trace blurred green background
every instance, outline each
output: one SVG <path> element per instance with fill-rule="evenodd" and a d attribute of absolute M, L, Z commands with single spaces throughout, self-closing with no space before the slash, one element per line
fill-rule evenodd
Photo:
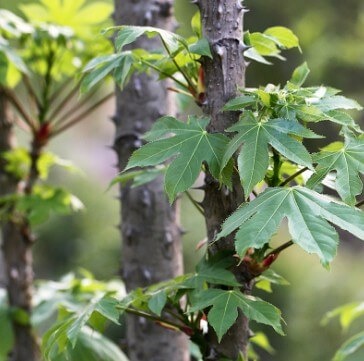
<path fill-rule="evenodd" d="M 47 224 L 37 229 L 39 240 L 34 248 L 36 278 L 56 278 L 72 269 L 83 267 L 88 269 L 101 279 L 109 279 L 117 276 L 119 268 L 120 246 L 118 226 L 119 218 L 119 207 L 116 188 L 106 191 L 108 183 L 117 174 L 113 166 L 117 161 L 113 151 L 107 146 L 113 143 L 113 125 L 108 119 L 114 113 L 114 104 L 111 100 L 104 108 L 95 113 L 93 117 L 55 141 L 51 148 L 63 158 L 70 159 L 83 170 L 84 175 L 74 174 L 53 173 L 53 182 L 68 186 L 84 203 L 87 211 L 72 216 L 52 218 Z M 297 51 L 286 52 L 287 62 L 275 61 L 273 66 L 251 64 L 247 71 L 247 86 L 256 86 L 268 83 L 285 83 L 294 68 L 306 60 L 311 70 L 308 85 L 326 84 L 343 90 L 344 94 L 364 104 L 364 0 L 279 1 L 269 0 L 245 0 L 245 6 L 250 10 L 245 17 L 245 28 L 251 31 L 261 31 L 270 26 L 281 25 L 291 28 L 300 38 L 302 54 Z M 294 246 L 278 259 L 274 268 L 290 282 L 291 286 L 275 287 L 273 294 L 262 296 L 281 308 L 286 324 L 286 337 L 275 336 L 265 329 L 276 351 L 274 355 L 261 354 L 263 360 L 282 361 L 329 361 L 336 349 L 349 335 L 341 333 L 338 323 L 333 322 L 324 328 L 319 321 L 327 311 L 345 302 L 364 301 L 364 244 L 354 239 L 348 239 L 344 233 L 338 255 L 329 272 L 322 268 L 317 258 L 308 256 Z M 196 252 L 195 246 L 204 236 L 204 222 L 184 198 L 182 204 L 182 222 L 185 230 L 184 245 L 186 271 L 191 271 L 196 261 L 201 257 L 203 250 Z M 186 36 L 190 31 L 190 18 L 197 9 L 187 0 L 176 0 L 176 15 L 179 25 L 178 31 Z M 35 1 L 0 0 L 0 6 L 19 13 L 18 4 Z M 364 361 L 364 351 L 353 355 L 348 361 Z M 364 329 L 364 324 L 357 320 L 349 333 Z M 277 238 L 277 242 L 284 242 L 287 237 L 283 227 Z M 363 111 L 357 119 L 363 127 L 364 117 Z M 258 330 L 254 323 L 251 328 Z"/>

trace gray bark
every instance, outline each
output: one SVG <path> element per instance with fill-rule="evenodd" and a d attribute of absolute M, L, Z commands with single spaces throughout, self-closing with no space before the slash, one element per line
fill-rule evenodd
<path fill-rule="evenodd" d="M 200 7 L 204 38 L 208 40 L 214 59 L 205 58 L 203 63 L 206 90 L 203 112 L 210 117 L 209 132 L 222 132 L 238 120 L 239 112 L 222 112 L 221 109 L 226 102 L 237 96 L 238 88 L 245 86 L 245 64 L 243 54 L 244 46 L 242 42 L 243 34 L 243 16 L 244 10 L 240 0 L 199 0 L 195 3 Z M 220 187 L 217 181 L 207 174 L 205 180 L 205 194 L 203 205 L 205 213 L 207 232 L 209 242 L 213 241 L 223 222 L 243 201 L 243 196 L 239 180 L 234 181 L 233 191 Z M 240 352 L 246 353 L 249 336 L 248 320 L 240 313 L 237 321 L 224 337 L 220 343 L 217 342 L 216 336 L 213 330 L 209 330 L 208 339 L 208 349 L 204 360 L 218 360 L 225 357 L 236 361 Z M 250 278 L 243 265 L 234 269 L 234 273 L 242 284 L 242 290 L 250 294 L 251 286 Z M 233 237 L 229 237 L 214 244 L 209 248 L 209 252 L 214 253 L 224 250 L 230 250 L 233 254 L 234 250 Z"/>
<path fill-rule="evenodd" d="M 32 242 L 23 219 L 14 220 L 10 210 L 9 218 L 4 220 L 1 225 L 2 231 L 2 248 L 7 292 L 10 307 L 25 312 L 30 321 L 32 293 L 33 274 L 32 263 Z M 17 322 L 14 317 L 12 324 L 15 338 L 15 343 L 10 358 L 11 361 L 36 361 L 40 359 L 40 352 L 36 337 L 33 332 L 30 322 Z M 4 94 L 0 92 L 0 152 L 10 150 L 13 145 L 12 125 L 7 117 L 6 108 L 6 100 Z M 4 166 L 4 162 L 0 162 L 0 196 L 2 196 L 16 192 L 18 187 L 18 181 L 5 172 Z"/>
<path fill-rule="evenodd" d="M 121 212 L 123 248 L 122 253 L 122 275 L 128 291 L 174 277 L 183 272 L 180 228 L 178 222 L 178 206 L 171 207 L 166 199 L 162 180 L 158 179 L 146 185 L 135 188 L 125 187 L 121 188 Z M 173 100 L 166 89 L 166 83 L 158 82 L 155 76 L 142 75 L 133 77 L 123 92 L 117 91 L 117 106 L 115 118 L 116 132 L 114 146 L 118 156 L 120 171 L 124 168 L 131 153 L 142 144 L 141 135 L 150 128 L 156 119 L 166 114 L 173 114 L 174 110 Z M 127 316 L 127 340 L 128 354 L 131 361 L 187 361 L 189 357 L 186 336 L 163 328 L 147 320 L 133 316 Z M 171 1 L 135 0 L 115 0 L 115 14 L 114 19 L 116 24 L 149 25 L 169 29 L 173 26 Z M 162 46 L 157 40 L 141 39 L 135 46 L 146 49 L 155 49 Z"/>

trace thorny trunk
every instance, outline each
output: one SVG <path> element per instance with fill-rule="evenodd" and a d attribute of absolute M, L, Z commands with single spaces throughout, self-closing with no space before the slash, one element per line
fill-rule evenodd
<path fill-rule="evenodd" d="M 10 210 L 9 215 L 10 217 L 2 222 L 2 248 L 4 260 L 7 293 L 10 307 L 21 312 L 25 312 L 27 316 L 28 320 L 17 321 L 15 317 L 13 319 L 13 327 L 15 338 L 15 342 L 10 357 L 10 361 L 36 361 L 40 359 L 40 352 L 36 337 L 33 333 L 29 320 L 30 320 L 32 293 L 33 274 L 32 263 L 32 242 L 23 219 L 16 219 Z M 6 109 L 6 100 L 3 94 L 0 93 L 0 152 L 12 149 L 12 126 L 7 118 Z M 1 196 L 18 192 L 18 181 L 5 172 L 3 161 L 0 165 L 0 178 L 1 182 L 0 195 Z"/>
<path fill-rule="evenodd" d="M 174 277 L 182 273 L 181 233 L 178 221 L 178 206 L 170 206 L 164 193 L 162 180 L 158 179 L 146 185 L 136 188 L 122 187 L 121 192 L 122 213 L 121 211 L 123 245 L 122 258 L 123 276 L 128 290 L 130 290 Z M 117 91 L 117 107 L 115 119 L 116 133 L 114 146 L 119 158 L 119 169 L 123 169 L 132 152 L 142 144 L 141 135 L 150 128 L 154 121 L 165 114 L 173 114 L 174 109 L 173 100 L 167 92 L 165 83 L 158 82 L 156 76 L 134 76 L 123 92 Z M 165 329 L 142 318 L 127 316 L 127 344 L 130 361 L 187 361 L 189 357 L 186 335 Z M 115 15 L 114 19 L 116 24 L 127 24 L 157 26 L 170 30 L 173 25 L 171 1 L 135 0 L 115 0 Z M 155 40 L 140 39 L 135 46 L 146 49 L 156 49 L 162 45 Z"/>
<path fill-rule="evenodd" d="M 221 112 L 223 105 L 229 100 L 237 96 L 238 87 L 244 87 L 245 65 L 243 54 L 244 46 L 242 42 L 243 36 L 243 17 L 244 9 L 239 0 L 198 0 L 194 2 L 200 7 L 204 38 L 208 39 L 214 59 L 205 58 L 203 63 L 206 91 L 203 107 L 204 113 L 212 118 L 208 128 L 212 132 L 222 132 L 238 120 L 239 113 L 235 112 Z M 219 184 L 207 173 L 205 180 L 205 196 L 203 202 L 206 221 L 208 239 L 210 243 L 213 241 L 223 222 L 244 200 L 239 181 L 235 181 L 234 191 L 230 191 L 224 187 L 220 188 Z M 213 330 L 209 330 L 208 339 L 208 351 L 204 356 L 204 360 L 218 360 L 225 357 L 236 361 L 240 352 L 246 354 L 248 343 L 249 333 L 248 320 L 241 313 L 235 324 L 223 338 L 219 345 Z M 212 245 L 209 249 L 212 254 L 222 250 L 234 250 L 233 237 L 228 237 Z M 249 293 L 251 288 L 249 277 L 243 267 L 236 268 L 234 272 L 241 283 L 244 292 Z"/>

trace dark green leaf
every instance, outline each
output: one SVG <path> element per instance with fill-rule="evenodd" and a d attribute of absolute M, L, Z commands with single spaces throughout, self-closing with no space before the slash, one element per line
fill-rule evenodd
<path fill-rule="evenodd" d="M 238 164 L 239 172 L 246 195 L 248 197 L 256 184 L 260 182 L 265 177 L 269 163 L 269 157 L 268 146 L 269 144 L 288 159 L 299 164 L 312 168 L 310 155 L 303 145 L 288 134 L 312 138 L 317 137 L 314 133 L 305 128 L 297 122 L 283 119 L 274 119 L 267 122 L 257 122 L 253 117 L 245 118 L 227 130 L 231 132 L 236 131 L 239 133 L 229 142 L 224 155 L 222 166 L 224 167 L 239 147 L 242 145 L 238 158 Z"/>
<path fill-rule="evenodd" d="M 223 336 L 230 328 L 234 323 L 238 315 L 238 309 L 240 309 L 247 318 L 254 321 L 272 326 L 278 334 L 283 334 L 281 326 L 281 320 L 280 311 L 275 307 L 268 303 L 253 297 L 244 295 L 240 291 L 232 290 L 230 291 L 218 289 L 208 289 L 200 292 L 197 302 L 193 304 L 190 310 L 192 312 L 205 309 L 210 306 L 213 306 L 208 313 L 208 322 L 214 329 L 220 342 Z"/>
<path fill-rule="evenodd" d="M 143 146 L 134 152 L 128 163 L 126 170 L 138 166 L 147 166 L 156 165 L 162 163 L 173 156 L 177 156 L 171 163 L 168 168 L 165 177 L 165 188 L 171 202 L 173 201 L 178 193 L 184 191 L 193 185 L 201 170 L 202 163 L 206 162 L 212 175 L 218 179 L 219 175 L 223 151 L 229 139 L 221 134 L 210 134 L 205 130 L 209 120 L 190 117 L 188 124 L 179 121 L 171 117 L 167 117 L 159 120 L 148 134 L 148 139 L 158 139 Z M 163 138 L 165 135 L 173 133 L 172 137 L 167 138 Z"/>
<path fill-rule="evenodd" d="M 341 361 L 345 360 L 348 356 L 352 354 L 364 345 L 364 332 L 361 332 L 357 334 L 348 339 L 339 349 L 335 354 L 333 360 L 334 361 Z"/>
<path fill-rule="evenodd" d="M 165 291 L 163 290 L 162 290 L 158 292 L 151 297 L 148 302 L 148 306 L 150 310 L 159 316 L 161 316 L 161 313 L 163 309 L 166 304 L 167 300 L 167 295 Z"/>
<path fill-rule="evenodd" d="M 347 135 L 345 138 L 345 145 L 338 149 L 332 150 L 328 149 L 324 149 L 319 153 L 314 156 L 314 161 L 317 165 L 314 173 L 308 181 L 307 186 L 312 188 L 321 183 L 328 173 L 335 171 L 336 173 L 336 179 L 335 181 L 336 189 L 342 199 L 347 203 L 351 205 L 354 205 L 356 201 L 355 197 L 361 193 L 363 188 L 362 182 L 360 178 L 360 173 L 364 175 L 364 137 L 357 138 Z"/>
<path fill-rule="evenodd" d="M 277 230 L 283 218 L 287 218 L 290 233 L 293 241 L 309 253 L 316 253 L 324 266 L 328 265 L 336 254 L 338 239 L 337 232 L 327 221 L 351 233 L 359 238 L 364 239 L 364 212 L 340 203 L 334 202 L 330 199 L 311 190 L 299 186 L 290 188 L 271 188 L 266 190 L 250 203 L 242 206 L 226 220 L 217 239 L 226 236 L 238 228 L 240 229 L 236 235 L 236 250 L 242 258 L 249 247 L 261 248 L 268 243 L 273 235 Z"/>

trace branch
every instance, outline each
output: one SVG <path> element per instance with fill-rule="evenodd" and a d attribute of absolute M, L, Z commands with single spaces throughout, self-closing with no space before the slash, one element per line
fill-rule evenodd
<path fill-rule="evenodd" d="M 57 123 L 58 124 L 62 123 L 68 120 L 69 117 L 75 113 L 80 109 L 87 103 L 89 102 L 92 97 L 96 94 L 99 89 L 99 88 L 95 87 L 92 91 L 89 92 L 87 97 L 85 97 L 80 101 L 75 104 L 75 106 L 70 109 L 64 114 L 63 114 L 61 118 L 53 121 L 53 124 Z M 78 85 L 73 89 L 75 90 L 72 95 L 68 100 L 63 103 L 65 103 L 64 105 L 68 104 L 67 103 L 71 98 L 76 93 L 78 89 Z M 53 114 L 56 115 L 56 114 L 57 113 Z M 68 94 L 67 97 L 68 99 Z"/>
<path fill-rule="evenodd" d="M 31 129 L 34 133 L 36 130 L 36 122 L 27 112 L 19 100 L 13 92 L 8 89 L 4 89 L 4 92 L 6 96 L 11 103 L 14 107 L 19 113 L 22 117 L 24 121 Z"/>
<path fill-rule="evenodd" d="M 357 203 L 356 203 L 355 207 L 361 207 L 364 203 L 364 199 L 362 200 Z"/>
<path fill-rule="evenodd" d="M 35 90 L 31 83 L 29 78 L 27 75 L 23 74 L 23 78 L 24 84 L 27 90 L 28 94 L 29 94 L 36 105 L 36 107 L 39 113 L 41 106 L 40 100 L 39 100 Z"/>
<path fill-rule="evenodd" d="M 270 256 L 271 255 L 277 255 L 281 252 L 287 248 L 288 248 L 293 245 L 294 245 L 294 242 L 291 240 L 274 249 L 268 254 L 264 257 L 266 258 Z"/>
<path fill-rule="evenodd" d="M 90 114 L 102 104 L 114 96 L 114 92 L 112 92 L 98 101 L 78 116 L 70 120 L 62 126 L 55 130 L 51 133 L 50 138 L 51 138 L 61 133 L 70 127 L 71 127 L 76 124 L 82 120 Z"/>
<path fill-rule="evenodd" d="M 287 178 L 278 185 L 280 187 L 282 187 L 286 185 L 293 180 L 298 176 L 308 170 L 310 169 L 307 167 L 305 167 L 301 169 Z"/>
<path fill-rule="evenodd" d="M 76 86 L 71 89 L 68 94 L 66 94 L 62 100 L 58 105 L 51 113 L 47 118 L 48 118 L 48 122 L 53 123 L 53 118 L 57 116 L 64 108 L 71 99 L 75 96 L 78 91 L 80 80 L 76 85 Z"/>
<path fill-rule="evenodd" d="M 160 37 L 164 47 L 166 50 L 169 56 L 172 60 L 178 70 L 186 81 L 190 88 L 194 90 L 195 93 L 197 93 L 195 85 L 192 83 L 191 82 L 190 78 L 187 76 L 183 70 L 176 61 L 175 58 L 176 57 L 173 57 L 167 45 L 162 37 Z"/>
<path fill-rule="evenodd" d="M 203 217 L 204 215 L 204 211 L 198 203 L 192 196 L 188 191 L 185 191 L 185 193 L 188 198 L 194 206 Z"/>
<path fill-rule="evenodd" d="M 170 321 L 161 317 L 155 316 L 151 314 L 141 311 L 131 308 L 120 308 L 123 310 L 128 313 L 141 317 L 154 321 L 158 323 L 162 323 L 170 326 L 183 332 L 181 328 L 185 325 L 178 324 L 172 321 Z"/>

